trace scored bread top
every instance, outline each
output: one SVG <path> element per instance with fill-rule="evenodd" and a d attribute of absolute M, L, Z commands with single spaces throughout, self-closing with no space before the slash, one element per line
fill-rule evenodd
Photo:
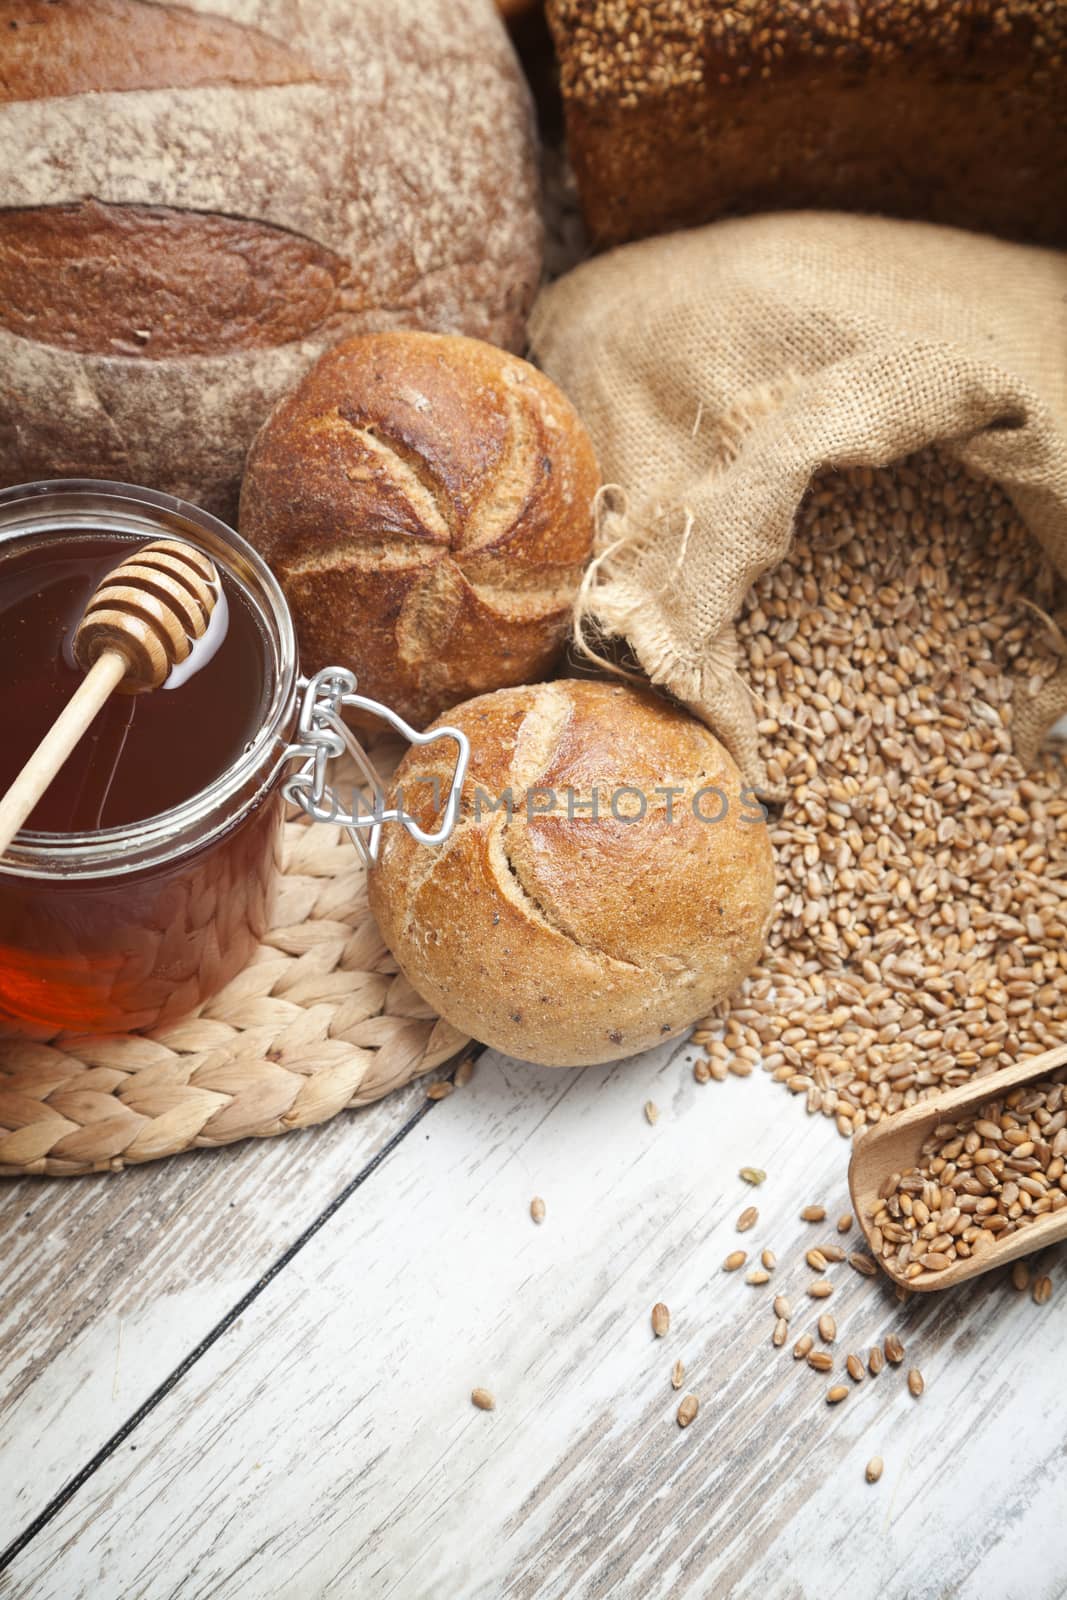
<path fill-rule="evenodd" d="M 485 0 L 188 0 L 178 7 L 141 0 L 0 0 L 0 380 L 0 484 L 60 476 L 109 477 L 179 494 L 233 520 L 243 459 L 262 418 L 325 349 L 356 332 L 397 325 L 455 330 L 521 348 L 526 314 L 540 274 L 540 223 L 535 142 L 529 93 L 503 24 Z"/>
<path fill-rule="evenodd" d="M 773 865 L 767 829 L 727 753 L 703 725 L 652 695 L 623 685 L 567 679 L 538 687 L 503 690 L 466 703 L 445 719 L 467 732 L 473 750 L 460 823 L 440 850 L 420 846 L 399 828 L 386 829 L 380 863 L 370 876 L 371 905 L 392 951 L 414 986 L 458 1028 L 513 1055 L 551 1065 L 588 1063 L 633 1053 L 683 1030 L 735 987 L 759 957 L 773 899 Z M 455 748 L 443 742 L 408 754 L 395 777 L 406 807 L 425 828 L 434 825 L 433 777 L 445 793 Z M 726 815 L 718 822 L 696 817 L 692 800 L 703 790 L 702 815 L 710 819 L 723 808 L 713 788 L 727 797 Z M 599 791 L 599 816 L 587 810 L 594 788 Z M 498 802 L 511 790 L 511 814 Z"/>
<path fill-rule="evenodd" d="M 113 91 L 246 84 L 257 85 L 314 81 L 317 74 L 307 59 L 283 41 L 244 21 L 173 6 L 146 4 L 144 0 L 85 0 L 57 4 L 55 0 L 0 0 L 0 35 L 3 39 L 4 70 L 0 78 L 0 102 Z"/>
<path fill-rule="evenodd" d="M 544 675 L 569 624 L 570 606 L 591 548 L 598 469 L 591 443 L 574 409 L 556 385 L 527 363 L 481 341 L 399 330 L 350 340 L 328 353 L 271 415 L 250 452 L 241 498 L 240 527 L 277 573 L 294 611 L 305 671 L 338 662 L 356 670 L 362 692 L 385 701 L 418 726 L 474 692 Z"/>

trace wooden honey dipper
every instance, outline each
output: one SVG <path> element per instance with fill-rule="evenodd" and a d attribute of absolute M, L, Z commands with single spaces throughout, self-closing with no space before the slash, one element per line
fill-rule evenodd
<path fill-rule="evenodd" d="M 136 694 L 159 688 L 173 667 L 188 658 L 194 642 L 204 635 L 220 594 L 218 572 L 210 559 L 192 547 L 176 540 L 158 540 L 143 546 L 111 572 L 92 596 L 73 639 L 74 656 L 86 677 L 0 801 L 0 857 L 14 838 L 112 693 Z"/>

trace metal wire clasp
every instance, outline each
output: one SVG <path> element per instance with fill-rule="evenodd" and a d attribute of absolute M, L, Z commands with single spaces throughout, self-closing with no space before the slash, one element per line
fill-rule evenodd
<path fill-rule="evenodd" d="M 470 756 L 468 737 L 457 728 L 442 727 L 420 734 L 385 705 L 356 693 L 357 677 L 345 668 L 327 667 L 310 679 L 299 679 L 301 700 L 296 740 L 286 749 L 285 757 L 301 760 L 301 767 L 286 780 L 282 789 L 287 799 L 298 805 L 314 821 L 330 823 L 344 827 L 366 864 L 377 862 L 383 824 L 398 821 L 418 843 L 434 846 L 447 840 L 459 815 L 460 798 Z M 400 805 L 387 809 L 385 791 L 372 764 L 344 720 L 342 709 L 363 710 L 386 721 L 413 745 L 424 746 L 451 738 L 459 749 L 439 828 L 433 833 L 424 831 Z M 329 761 L 347 752 L 356 765 L 360 780 L 353 787 L 353 807 L 347 810 L 327 781 Z"/>

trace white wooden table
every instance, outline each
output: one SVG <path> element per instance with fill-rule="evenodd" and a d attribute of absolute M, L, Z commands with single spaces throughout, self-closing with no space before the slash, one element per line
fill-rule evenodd
<path fill-rule="evenodd" d="M 692 1050 L 665 1048 L 615 1067 L 558 1073 L 483 1055 L 468 1086 L 432 1104 L 420 1086 L 311 1133 L 188 1157 L 106 1178 L 0 1184 L 0 1523 L 4 1600 L 206 1600 L 206 1596 L 422 1600 L 759 1597 L 763 1600 L 1049 1600 L 1067 1594 L 1067 1259 L 1045 1256 L 1057 1293 L 1043 1308 L 996 1276 L 958 1292 L 898 1304 L 890 1287 L 838 1265 L 829 1303 L 809 1301 L 803 1254 L 846 1208 L 847 1144 L 764 1075 L 701 1087 L 691 1075 Z M 838 1321 L 837 1363 L 896 1328 L 908 1349 L 904 1366 L 865 1380 L 836 1408 L 824 1404 L 828 1380 L 770 1345 L 774 1291 L 794 1299 L 790 1343 L 828 1307 Z M 771 1287 L 751 1287 L 720 1264 L 737 1245 L 779 1256 Z M 700 1395 L 700 1414 L 685 1432 L 674 1421 L 681 1392 Z M 661 1298 L 672 1310 L 670 1335 L 654 1340 L 648 1313 Z M 813 1200 L 828 1206 L 827 1226 L 804 1225 L 797 1212 Z M 767 1183 L 753 1192 L 736 1175 L 744 1163 L 767 1169 Z M 921 1400 L 908 1394 L 904 1371 L 916 1364 L 927 1381 Z M 753 1201 L 759 1226 L 739 1238 L 734 1219 Z M 864 1464 L 877 1452 L 886 1463 L 880 1484 L 865 1483 Z M 494 1412 L 471 1406 L 476 1384 L 493 1391 Z M 671 1364 L 680 1357 L 688 1372 L 680 1394 L 670 1388 Z M 542 1227 L 528 1216 L 535 1193 L 547 1203 Z M 642 1112 L 648 1098 L 661 1108 L 653 1127 Z"/>

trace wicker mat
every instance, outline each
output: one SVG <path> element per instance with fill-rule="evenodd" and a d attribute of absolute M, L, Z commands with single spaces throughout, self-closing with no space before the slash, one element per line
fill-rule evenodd
<path fill-rule="evenodd" d="M 40 1043 L 0 1033 L 0 1176 L 43 1175 L 66 1176 L 111 1171 L 199 1147 L 216 1147 L 249 1137 L 269 1137 L 325 1121 L 349 1107 L 364 1105 L 451 1059 L 468 1041 L 436 1017 L 399 973 L 368 910 L 364 869 L 351 843 L 339 830 L 292 821 L 286 823 L 285 869 L 278 895 L 275 927 L 244 972 L 191 1019 L 142 1035 L 91 1038 L 66 1034 Z"/>

